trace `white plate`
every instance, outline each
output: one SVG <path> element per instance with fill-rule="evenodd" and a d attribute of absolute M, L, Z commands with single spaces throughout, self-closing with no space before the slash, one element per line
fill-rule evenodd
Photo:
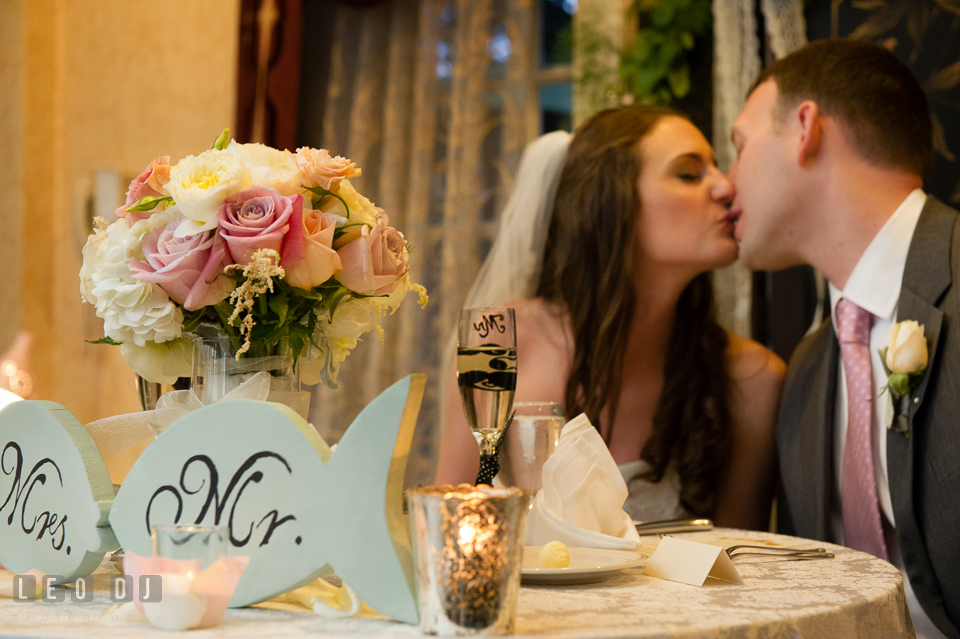
<path fill-rule="evenodd" d="M 536 585 L 578 584 L 598 582 L 610 577 L 618 571 L 642 565 L 649 558 L 645 555 L 630 551 L 574 547 L 569 548 L 571 562 L 567 568 L 542 568 L 539 564 L 539 556 L 542 546 L 525 546 L 522 568 L 522 583 Z"/>

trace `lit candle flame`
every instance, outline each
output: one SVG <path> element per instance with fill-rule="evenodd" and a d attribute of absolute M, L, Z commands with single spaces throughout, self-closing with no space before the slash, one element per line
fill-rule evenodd
<path fill-rule="evenodd" d="M 476 530 L 472 527 L 468 525 L 465 525 L 460 528 L 460 543 L 468 543 L 474 539 L 476 535 Z"/>

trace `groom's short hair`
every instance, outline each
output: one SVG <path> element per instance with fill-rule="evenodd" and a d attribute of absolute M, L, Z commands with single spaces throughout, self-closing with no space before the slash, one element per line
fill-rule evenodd
<path fill-rule="evenodd" d="M 869 42 L 847 39 L 829 39 L 816 41 L 769 65 L 761 73 L 754 88 L 768 79 L 776 81 L 780 103 L 774 113 L 775 120 L 783 122 L 789 111 L 803 100 L 813 100 L 821 112 L 838 120 L 851 137 L 853 146 L 866 161 L 888 168 L 902 169 L 923 177 L 930 167 L 933 157 L 933 124 L 927 98 L 922 88 L 907 66 L 884 47 Z"/>

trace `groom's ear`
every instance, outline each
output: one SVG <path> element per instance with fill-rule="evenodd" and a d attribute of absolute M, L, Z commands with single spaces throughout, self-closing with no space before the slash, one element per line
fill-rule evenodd
<path fill-rule="evenodd" d="M 816 103 L 809 99 L 800 103 L 794 113 L 794 124 L 799 128 L 800 136 L 799 145 L 797 151 L 797 162 L 801 167 L 816 156 L 819 151 L 822 137 L 822 131 L 819 110 Z"/>

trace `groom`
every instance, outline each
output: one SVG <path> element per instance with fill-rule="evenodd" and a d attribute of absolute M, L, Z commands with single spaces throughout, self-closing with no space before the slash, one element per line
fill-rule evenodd
<path fill-rule="evenodd" d="M 779 511 L 780 532 L 845 544 L 889 560 L 901 569 L 918 637 L 960 637 L 960 259 L 960 226 L 957 212 L 922 191 L 922 179 L 932 160 L 932 124 L 926 97 L 911 72 L 888 51 L 870 43 L 847 40 L 817 41 L 764 69 L 732 131 L 738 158 L 729 175 L 738 190 L 732 205 L 742 262 L 750 268 L 774 270 L 806 262 L 829 280 L 833 317 L 800 344 L 790 362 L 777 430 L 782 484 Z M 923 324 L 930 360 L 906 404 L 908 431 L 887 430 L 895 415 L 885 395 L 872 402 L 888 381 L 877 350 L 887 346 L 890 326 L 906 319 Z"/>

